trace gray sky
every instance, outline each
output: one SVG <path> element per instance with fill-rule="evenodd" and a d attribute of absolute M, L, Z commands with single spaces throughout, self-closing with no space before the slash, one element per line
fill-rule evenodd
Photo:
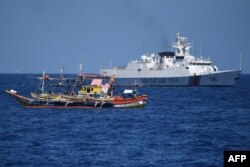
<path fill-rule="evenodd" d="M 66 73 L 78 73 L 79 65 L 82 55 L 83 61 L 84 71 L 90 73 L 97 73 L 101 67 L 109 67 L 111 63 L 118 66 L 126 65 L 130 60 L 139 59 L 143 53 L 152 53 L 163 51 L 171 50 L 171 44 L 176 38 L 176 33 L 179 32 L 188 38 L 193 45 L 192 54 L 208 57 L 221 69 L 239 69 L 240 52 L 243 57 L 242 65 L 243 67 L 243 73 L 250 73 L 250 0 L 0 0 L 0 73 L 6 73 L 19 71 L 25 73 L 40 73 L 44 70 L 50 73 L 59 72 L 62 64 L 64 65 Z"/>

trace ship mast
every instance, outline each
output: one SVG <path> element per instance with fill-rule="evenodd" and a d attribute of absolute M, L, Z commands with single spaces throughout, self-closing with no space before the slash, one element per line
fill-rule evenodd
<path fill-rule="evenodd" d="M 176 42 L 171 45 L 173 46 L 171 47 L 176 48 L 176 56 L 182 56 L 189 55 L 190 51 L 190 50 L 192 47 L 191 43 L 187 43 L 187 39 L 186 37 L 182 37 L 179 32 L 178 34 L 177 32 L 177 35 Z"/>

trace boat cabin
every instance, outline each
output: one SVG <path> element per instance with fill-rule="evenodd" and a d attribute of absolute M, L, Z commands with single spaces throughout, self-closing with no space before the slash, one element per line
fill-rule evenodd
<path fill-rule="evenodd" d="M 129 89 L 125 89 L 122 95 L 124 99 L 125 98 L 132 98 L 136 97 L 136 90 L 132 89 L 134 90 Z"/>
<path fill-rule="evenodd" d="M 102 91 L 102 79 L 93 79 L 90 85 L 84 86 L 78 91 L 78 94 L 81 95 L 87 94 L 94 95 L 100 95 Z"/>
<path fill-rule="evenodd" d="M 78 94 L 100 94 L 102 90 L 101 87 L 97 86 L 83 86 L 78 92 Z"/>

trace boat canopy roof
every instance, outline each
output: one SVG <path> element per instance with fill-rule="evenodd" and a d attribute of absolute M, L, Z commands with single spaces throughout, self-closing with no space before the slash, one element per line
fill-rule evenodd
<path fill-rule="evenodd" d="M 91 86 L 96 85 L 97 86 L 101 86 L 102 84 L 102 79 L 93 79 L 91 83 Z"/>
<path fill-rule="evenodd" d="M 129 94 L 133 93 L 133 90 L 129 89 L 125 89 L 123 93 L 125 94 Z"/>

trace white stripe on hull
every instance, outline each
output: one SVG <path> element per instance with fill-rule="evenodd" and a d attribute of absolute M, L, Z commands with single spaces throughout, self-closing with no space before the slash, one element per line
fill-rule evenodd
<path fill-rule="evenodd" d="M 125 104 L 117 104 L 112 107 L 122 108 L 125 107 L 125 108 L 130 107 L 142 107 L 148 102 L 144 101 L 137 101 L 137 102 Z"/>

